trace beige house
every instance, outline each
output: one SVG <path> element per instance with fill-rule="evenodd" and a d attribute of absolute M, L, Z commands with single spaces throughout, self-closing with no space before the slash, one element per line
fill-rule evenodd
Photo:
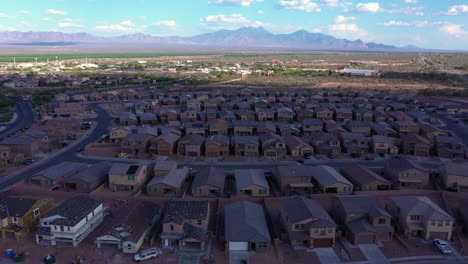
<path fill-rule="evenodd" d="M 442 170 L 441 177 L 446 188 L 449 188 L 458 191 L 468 191 L 468 162 L 459 163 L 453 162 L 449 164 L 445 164 Z"/>
<path fill-rule="evenodd" d="M 167 174 L 173 170 L 175 170 L 177 167 L 177 162 L 174 160 L 157 160 L 155 163 L 153 170 L 154 177 L 162 176 L 163 175 Z"/>
<path fill-rule="evenodd" d="M 391 186 L 391 182 L 376 173 L 367 167 L 362 165 L 356 164 L 351 164 L 341 168 L 341 172 L 346 178 L 352 182 L 355 187 L 355 189 L 359 189 L 361 191 L 371 191 L 390 190 Z"/>
<path fill-rule="evenodd" d="M 320 166 L 311 167 L 312 174 L 313 178 L 313 184 L 323 193 L 330 193 L 351 194 L 353 191 L 353 184 L 349 181 L 342 175 L 336 170 L 331 167 L 324 165 L 318 165 Z"/>
<path fill-rule="evenodd" d="M 423 196 L 400 196 L 396 197 L 390 197 L 391 201 L 388 207 L 395 219 L 399 227 L 400 232 L 409 238 L 422 238 L 426 240 L 429 240 L 437 238 L 445 240 L 451 239 L 454 219 L 440 207 L 427 197 Z"/>
<path fill-rule="evenodd" d="M 323 208 L 318 201 L 298 196 L 297 197 L 283 201 L 281 210 L 282 220 L 287 231 L 292 246 L 296 248 L 306 247 L 307 248 L 332 247 L 335 245 L 336 230 L 337 225 Z"/>
<path fill-rule="evenodd" d="M 112 142 L 120 142 L 130 134 L 132 133 L 132 131 L 130 127 L 124 126 L 118 126 L 110 129 L 110 133 L 109 136 Z"/>
<path fill-rule="evenodd" d="M 234 172 L 235 179 L 238 195 L 245 195 L 255 197 L 264 197 L 270 195 L 270 189 L 269 185 L 267 181 L 263 170 L 255 169 L 236 169 Z"/>
<path fill-rule="evenodd" d="M 429 173 L 418 164 L 414 161 L 403 158 L 398 157 L 387 160 L 385 167 L 385 176 L 392 181 L 395 188 L 400 189 L 415 189 L 426 188 L 429 183 Z"/>
<path fill-rule="evenodd" d="M 186 168 L 180 168 L 171 171 L 170 173 L 157 177 L 155 177 L 147 184 L 146 189 L 148 195 L 153 196 L 181 196 L 187 183 L 187 178 L 189 175 L 189 170 Z"/>
<path fill-rule="evenodd" d="M 149 164 L 145 162 L 141 162 L 138 164 L 116 163 L 115 162 L 109 172 L 109 186 L 111 190 L 115 192 L 120 191 L 131 191 L 138 190 L 146 181 L 148 177 L 150 171 Z"/>

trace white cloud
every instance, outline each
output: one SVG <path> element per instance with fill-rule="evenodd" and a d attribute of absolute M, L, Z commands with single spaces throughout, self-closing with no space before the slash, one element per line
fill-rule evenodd
<path fill-rule="evenodd" d="M 160 21 L 155 23 L 154 25 L 159 26 L 175 27 L 177 26 L 177 25 L 176 21 L 172 20 L 167 20 L 163 21 Z"/>
<path fill-rule="evenodd" d="M 405 3 L 416 3 L 419 1 L 415 0 L 405 0 Z"/>
<path fill-rule="evenodd" d="M 425 13 L 421 11 L 425 8 L 423 7 L 403 7 L 405 8 L 400 8 L 387 10 L 388 13 L 393 14 L 399 14 L 412 16 L 411 15 L 419 16 L 423 16 L 424 14 Z"/>
<path fill-rule="evenodd" d="M 79 22 L 82 20 L 78 19 L 70 18 L 66 18 L 61 21 L 66 22 Z"/>
<path fill-rule="evenodd" d="M 235 6 L 250 7 L 252 3 L 259 2 L 263 2 L 263 0 L 216 0 L 214 1 L 210 1 L 209 3 L 211 4 L 220 5 Z"/>
<path fill-rule="evenodd" d="M 67 12 L 59 10 L 52 9 L 48 9 L 46 12 L 47 14 L 56 15 L 66 15 L 67 13 Z"/>
<path fill-rule="evenodd" d="M 323 31 L 332 35 L 339 38 L 343 38 L 347 39 L 354 40 L 360 39 L 364 41 L 370 41 L 371 37 L 370 33 L 365 30 L 361 28 L 356 24 L 336 23 L 338 24 L 332 24 L 327 26 Z"/>
<path fill-rule="evenodd" d="M 0 13 L 0 18 L 11 18 L 13 17 L 9 15 L 4 13 Z"/>
<path fill-rule="evenodd" d="M 468 5 L 454 5 L 449 8 L 447 12 L 446 12 L 442 14 L 451 15 L 458 15 L 459 13 L 463 13 L 468 12 Z"/>
<path fill-rule="evenodd" d="M 130 20 L 124 20 L 126 21 L 122 21 L 121 24 L 121 25 L 128 26 L 134 26 L 133 22 Z"/>
<path fill-rule="evenodd" d="M 266 13 L 262 10 L 258 10 L 257 13 L 259 15 L 263 15 Z"/>
<path fill-rule="evenodd" d="M 348 21 L 354 20 L 357 18 L 353 17 L 347 17 L 340 15 L 335 18 L 335 23 L 340 24 L 340 23 L 344 23 Z"/>
<path fill-rule="evenodd" d="M 381 8 L 379 3 L 377 2 L 371 2 L 369 3 L 359 3 L 355 6 L 354 11 L 358 12 L 367 13 L 374 13 L 378 12 L 383 11 L 383 8 Z"/>
<path fill-rule="evenodd" d="M 126 27 L 120 24 L 114 24 L 110 25 L 104 25 L 96 26 L 95 29 L 105 31 L 131 31 L 134 29 L 127 27 Z"/>
<path fill-rule="evenodd" d="M 319 7 L 317 3 L 312 2 L 309 0 L 280 0 L 279 5 L 279 7 L 285 9 L 301 11 L 308 12 L 321 12 L 321 8 Z"/>
<path fill-rule="evenodd" d="M 19 11 L 20 14 L 30 14 L 30 11 L 24 10 Z"/>
<path fill-rule="evenodd" d="M 468 38 L 468 31 L 465 31 L 462 27 L 464 26 L 460 24 L 452 24 L 448 23 L 443 25 L 440 28 L 441 31 L 447 33 L 456 37 L 457 38 L 464 38 L 462 39 Z"/>
<path fill-rule="evenodd" d="M 59 28 L 83 28 L 84 26 L 80 24 L 69 22 L 60 22 L 58 25 Z"/>
<path fill-rule="evenodd" d="M 219 15 L 214 15 L 205 17 L 200 19 L 201 24 L 207 27 L 212 28 L 219 28 L 232 29 L 245 26 L 249 26 L 252 22 L 246 18 L 242 15 L 241 14 L 237 14 L 227 15 L 221 14 Z"/>
<path fill-rule="evenodd" d="M 339 0 L 320 0 L 320 4 L 325 6 L 334 7 L 346 7 L 352 5 L 352 3 L 350 2 Z"/>
<path fill-rule="evenodd" d="M 398 21 L 392 20 L 387 22 L 381 23 L 379 23 L 379 25 L 388 26 L 398 26 L 400 27 L 411 26 L 411 24 L 406 22 L 400 21 Z"/>

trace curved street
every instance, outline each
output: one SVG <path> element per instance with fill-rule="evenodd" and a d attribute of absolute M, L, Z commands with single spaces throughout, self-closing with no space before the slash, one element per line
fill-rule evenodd
<path fill-rule="evenodd" d="M 0 132 L 0 139 L 2 139 L 18 132 L 27 126 L 34 124 L 36 115 L 30 100 L 24 100 L 20 97 L 14 96 L 8 98 L 16 101 L 15 111 L 17 116 L 15 121 L 12 123 L 7 125 L 5 129 Z"/>

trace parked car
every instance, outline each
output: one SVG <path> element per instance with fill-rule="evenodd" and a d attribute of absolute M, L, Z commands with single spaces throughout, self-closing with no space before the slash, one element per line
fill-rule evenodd
<path fill-rule="evenodd" d="M 82 152 L 84 150 L 82 148 L 78 148 L 77 147 L 76 152 Z"/>
<path fill-rule="evenodd" d="M 434 239 L 433 242 L 436 247 L 444 254 L 451 254 L 453 252 L 451 248 L 446 241 L 439 239 Z"/>
<path fill-rule="evenodd" d="M 122 158 L 126 156 L 128 154 L 121 152 L 123 153 L 119 153 L 117 157 Z"/>
<path fill-rule="evenodd" d="M 331 159 L 333 159 L 337 156 L 333 154 L 329 154 L 328 157 Z"/>
<path fill-rule="evenodd" d="M 25 159 L 24 162 L 25 165 L 29 165 L 35 162 L 35 159 L 34 159 L 28 158 L 30 159 Z"/>
<path fill-rule="evenodd" d="M 65 139 L 70 140 L 75 140 L 78 138 L 75 136 L 69 136 Z"/>
<path fill-rule="evenodd" d="M 137 262 L 139 262 L 143 260 L 146 260 L 154 258 L 158 258 L 162 255 L 162 251 L 155 248 L 151 248 L 149 249 L 143 250 L 139 253 L 134 255 L 134 260 Z"/>

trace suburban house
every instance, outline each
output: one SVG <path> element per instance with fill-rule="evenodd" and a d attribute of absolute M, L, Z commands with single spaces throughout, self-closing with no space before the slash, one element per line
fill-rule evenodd
<path fill-rule="evenodd" d="M 177 154 L 183 156 L 196 157 L 200 157 L 202 154 L 205 141 L 205 137 L 197 134 L 189 134 L 179 140 L 178 145 Z"/>
<path fill-rule="evenodd" d="M 130 134 L 132 133 L 132 131 L 131 127 L 125 126 L 115 126 L 110 129 L 110 131 L 109 136 L 112 142 L 119 142 L 121 141 Z"/>
<path fill-rule="evenodd" d="M 152 140 L 150 149 L 152 154 L 154 154 L 164 156 L 168 156 L 176 154 L 177 146 L 177 142 L 180 138 L 180 135 L 173 133 L 169 132 L 161 135 Z"/>
<path fill-rule="evenodd" d="M 112 163 L 108 161 L 102 161 L 92 165 L 88 168 L 77 173 L 72 176 L 65 179 L 62 183 L 61 189 L 68 191 L 75 192 L 88 193 L 99 187 L 101 185 L 106 182 L 108 173 L 112 165 Z"/>
<path fill-rule="evenodd" d="M 268 226 L 263 206 L 249 201 L 241 200 L 224 206 L 224 239 L 226 242 L 226 248 L 229 252 L 242 251 L 266 251 L 271 242 Z"/>
<path fill-rule="evenodd" d="M 234 172 L 236 187 L 238 195 L 245 195 L 255 197 L 264 197 L 270 195 L 270 188 L 268 183 L 265 177 L 264 171 L 259 169 L 235 169 Z"/>
<path fill-rule="evenodd" d="M 40 225 L 36 233 L 36 243 L 41 244 L 66 247 L 75 247 L 89 235 L 94 229 L 100 225 L 103 220 L 103 215 L 104 209 L 102 203 L 86 195 L 81 195 L 67 200 L 60 205 L 43 216 L 40 220 Z"/>
<path fill-rule="evenodd" d="M 292 193 L 299 192 L 311 193 L 313 191 L 312 176 L 312 171 L 309 166 L 297 165 L 290 166 L 277 166 L 275 170 L 274 176 L 280 188 L 281 192 L 285 193 L 292 192 Z"/>
<path fill-rule="evenodd" d="M 171 200 L 168 205 L 163 220 L 163 224 L 161 238 L 164 248 L 174 248 L 183 251 L 204 251 L 206 243 L 210 210 L 210 205 L 208 201 L 204 200 Z"/>
<path fill-rule="evenodd" d="M 133 191 L 137 190 L 144 185 L 147 180 L 151 170 L 150 165 L 146 162 L 141 162 L 137 164 L 121 163 L 114 163 L 109 171 L 109 187 L 112 191 L 116 192 L 121 191 Z"/>
<path fill-rule="evenodd" d="M 336 170 L 329 166 L 324 165 L 321 165 L 310 168 L 313 177 L 312 181 L 315 187 L 322 193 L 332 193 L 349 194 L 353 192 L 353 184 L 349 181 L 342 175 Z"/>
<path fill-rule="evenodd" d="M 146 133 L 132 133 L 128 135 L 121 141 L 120 148 L 121 146 L 121 152 L 129 154 L 137 155 L 142 155 L 149 152 L 149 150 L 151 143 L 152 139 L 154 139 L 154 136 Z"/>
<path fill-rule="evenodd" d="M 219 134 L 217 134 L 208 137 L 205 143 L 205 153 L 206 157 L 225 157 L 229 155 L 230 151 L 230 138 L 227 136 Z"/>
<path fill-rule="evenodd" d="M 167 174 L 173 170 L 175 170 L 177 167 L 177 162 L 173 160 L 156 160 L 155 163 L 153 170 L 153 173 L 154 177 L 162 176 L 163 175 Z"/>
<path fill-rule="evenodd" d="M 397 121 L 393 124 L 393 128 L 401 135 L 415 134 L 419 134 L 419 124 L 413 122 L 408 120 L 401 120 Z"/>
<path fill-rule="evenodd" d="M 24 157 L 24 155 L 19 153 L 12 153 L 10 147 L 0 145 L 0 168 L 5 168 L 16 164 L 19 162 L 23 161 Z"/>
<path fill-rule="evenodd" d="M 456 137 L 446 136 L 437 136 L 436 135 L 434 145 L 435 143 L 436 152 L 438 157 L 447 158 L 452 158 L 450 159 L 457 158 L 464 159 L 465 157 L 465 146 L 463 142 L 460 138 Z"/>
<path fill-rule="evenodd" d="M 409 134 L 405 135 L 401 135 L 400 138 L 400 150 L 401 150 L 403 154 L 409 155 L 420 156 L 426 156 L 426 157 L 430 155 L 431 146 L 431 142 L 427 139 L 419 135 L 415 134 Z"/>
<path fill-rule="evenodd" d="M 468 162 L 451 162 L 453 163 L 443 165 L 441 174 L 441 178 L 445 188 L 448 188 L 452 190 L 461 191 L 468 191 Z"/>
<path fill-rule="evenodd" d="M 27 236 L 31 231 L 35 229 L 41 216 L 48 213 L 54 206 L 52 199 L 45 199 L 26 196 L 0 196 L 0 224 L 1 238 L 3 241 L 11 239 L 19 240 L 19 239 Z"/>
<path fill-rule="evenodd" d="M 287 152 L 285 140 L 280 136 L 276 134 L 272 133 L 266 133 L 259 136 L 260 142 L 261 142 L 261 146 L 264 157 L 286 157 Z"/>
<path fill-rule="evenodd" d="M 313 132 L 319 132 L 323 130 L 323 121 L 318 119 L 306 119 L 302 121 L 302 130 L 304 135 L 307 135 Z"/>
<path fill-rule="evenodd" d="M 256 136 L 234 136 L 233 139 L 233 143 L 235 150 L 236 157 L 237 156 L 254 157 L 258 157 L 259 151 L 259 138 Z"/>
<path fill-rule="evenodd" d="M 371 191 L 390 190 L 391 186 L 391 182 L 376 173 L 367 167 L 359 164 L 351 164 L 341 168 L 342 174 L 355 186 L 355 190 L 366 191 Z"/>
<path fill-rule="evenodd" d="M 381 241 L 387 241 L 392 239 L 393 237 L 394 230 L 391 223 L 391 216 L 378 201 L 374 196 L 362 195 L 341 195 L 335 196 L 334 211 L 335 219 L 338 219 L 338 224 L 344 228 L 346 237 L 352 244 L 375 244 Z"/>
<path fill-rule="evenodd" d="M 33 156 L 39 153 L 40 149 L 41 143 L 31 138 L 9 137 L 4 139 L 0 142 L 0 146 L 3 147 L 8 147 L 13 154 L 21 154 L 25 157 L 28 158 Z"/>
<path fill-rule="evenodd" d="M 394 143 L 395 139 L 390 137 L 379 135 L 373 135 L 371 141 L 371 150 L 373 153 L 382 154 L 397 154 L 398 152 L 398 147 L 396 147 Z"/>
<path fill-rule="evenodd" d="M 288 151 L 289 154 L 294 157 L 302 157 L 313 154 L 314 150 L 312 146 L 305 142 L 302 138 L 290 135 L 286 136 L 284 136 L 284 140 L 286 143 Z"/>
<path fill-rule="evenodd" d="M 154 226 L 161 216 L 161 207 L 148 201 L 143 201 L 130 201 L 119 207 L 108 216 L 106 220 L 99 229 L 97 236 L 96 234 L 95 242 L 98 248 L 104 245 L 108 245 L 116 247 L 126 253 L 137 253 L 144 241 L 150 237 L 150 233 Z"/>
<path fill-rule="evenodd" d="M 36 186 L 47 188 L 53 190 L 58 189 L 60 184 L 64 179 L 73 175 L 82 170 L 87 169 L 87 164 L 83 163 L 66 161 L 50 167 L 41 171 L 27 179 L 25 181 L 26 184 L 30 184 Z"/>
<path fill-rule="evenodd" d="M 296 197 L 282 202 L 281 212 L 282 220 L 287 231 L 290 243 L 294 247 L 318 248 L 323 247 L 333 247 L 335 243 L 336 231 L 337 225 L 323 208 L 317 200 L 313 200 L 300 196 L 296 196 Z"/>
<path fill-rule="evenodd" d="M 195 174 L 194 179 L 192 183 L 192 195 L 198 197 L 209 197 L 207 196 L 215 197 L 219 197 L 224 194 L 224 190 L 226 174 L 223 168 L 208 167 L 200 170 Z"/>
<path fill-rule="evenodd" d="M 146 194 L 153 196 L 180 196 L 184 192 L 184 188 L 187 182 L 187 178 L 189 175 L 189 170 L 186 168 L 180 168 L 171 171 L 171 172 L 165 175 L 154 177 L 146 186 Z"/>
<path fill-rule="evenodd" d="M 388 210 L 392 213 L 394 219 L 398 226 L 398 230 L 408 238 L 422 238 L 426 240 L 429 240 L 437 238 L 445 240 L 450 240 L 452 236 L 452 232 L 454 220 L 452 216 L 447 213 L 426 196 L 397 196 L 393 197 L 390 197 L 391 202 L 388 206 Z"/>
<path fill-rule="evenodd" d="M 414 161 L 410 160 L 404 158 L 396 157 L 387 160 L 385 167 L 385 176 L 391 181 L 396 189 L 419 189 L 427 187 L 429 183 L 429 172 L 427 171 Z"/>

